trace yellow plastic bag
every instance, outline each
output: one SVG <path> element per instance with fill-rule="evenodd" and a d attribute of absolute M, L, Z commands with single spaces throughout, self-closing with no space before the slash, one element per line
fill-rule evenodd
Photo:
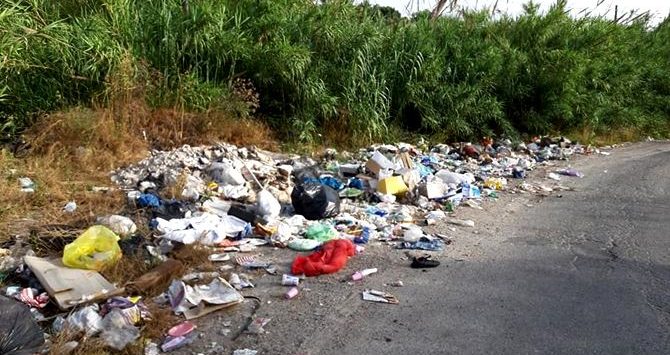
<path fill-rule="evenodd" d="M 97 225 L 91 227 L 71 243 L 65 246 L 62 260 L 64 265 L 74 268 L 89 269 L 98 271 L 117 262 L 121 258 L 122 253 L 118 243 L 119 237 L 113 232 L 105 226 Z"/>

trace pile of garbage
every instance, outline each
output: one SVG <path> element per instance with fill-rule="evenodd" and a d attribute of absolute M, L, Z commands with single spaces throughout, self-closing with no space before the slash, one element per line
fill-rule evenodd
<path fill-rule="evenodd" d="M 526 173 L 549 161 L 591 152 L 590 148 L 575 144 L 564 138 L 543 137 L 526 144 L 486 139 L 481 143 L 440 144 L 429 149 L 408 144 L 377 145 L 352 153 L 328 150 L 317 159 L 301 156 L 282 155 L 224 144 L 206 147 L 185 146 L 171 151 L 152 151 L 150 156 L 134 165 L 118 169 L 111 173 L 111 180 L 127 193 L 129 215 L 99 216 L 96 223 L 63 248 L 61 259 L 38 258 L 19 241 L 11 248 L 0 250 L 1 273 L 25 274 L 23 285 L 6 287 L 0 299 L 0 311 L 25 328 L 20 338 L 0 339 L 0 353 L 22 347 L 34 351 L 44 343 L 42 330 L 35 322 L 46 322 L 41 310 L 50 303 L 67 312 L 49 321 L 51 334 L 67 331 L 80 332 L 87 337 L 98 336 L 112 349 L 120 350 L 140 338 L 140 327 L 152 317 L 144 302 L 149 301 L 165 305 L 185 320 L 171 328 L 161 342 L 147 344 L 152 353 L 172 351 L 193 341 L 196 333 L 190 320 L 244 302 L 242 289 L 254 286 L 246 275 L 230 272 L 234 266 L 221 264 L 219 271 L 185 270 L 182 263 L 170 257 L 172 251 L 184 245 L 198 245 L 210 248 L 209 260 L 218 263 L 230 261 L 244 269 L 261 269 L 274 276 L 278 271 L 275 266 L 250 254 L 265 245 L 312 253 L 297 256 L 278 282 L 289 287 L 284 297 L 290 299 L 298 295 L 300 278 L 335 273 L 343 269 L 349 258 L 364 252 L 366 243 L 383 243 L 397 249 L 443 250 L 449 240 L 443 235 L 426 234 L 421 227 L 442 221 L 466 228 L 474 227 L 474 221 L 450 218 L 448 214 L 461 205 L 479 209 L 482 200 L 496 199 L 503 190 L 546 192 L 552 188 L 524 183 Z M 122 245 L 133 238 L 141 240 L 132 251 L 156 266 L 145 275 L 124 285 L 113 285 L 98 272 L 127 257 Z M 361 295 L 367 301 L 397 304 L 399 300 L 385 291 L 367 290 Z M 412 260 L 412 268 L 438 267 L 439 262 L 424 256 Z M 249 326 L 249 331 L 259 333 L 270 319 L 257 318 Z M 142 292 L 157 287 L 165 290 L 159 297 L 149 300 L 141 297 Z M 560 178 L 558 174 L 576 176 L 582 175 L 570 168 L 553 172 L 549 178 Z M 366 269 L 351 275 L 354 281 L 375 273 L 377 269 Z M 15 299 L 30 307 L 28 312 L 9 299 Z M 26 181 L 20 181 L 22 189 L 33 189 Z M 175 188 L 179 198 L 166 198 Z M 138 235 L 138 230 L 148 230 L 150 234 Z M 227 279 L 221 276 L 224 271 L 229 272 Z"/>

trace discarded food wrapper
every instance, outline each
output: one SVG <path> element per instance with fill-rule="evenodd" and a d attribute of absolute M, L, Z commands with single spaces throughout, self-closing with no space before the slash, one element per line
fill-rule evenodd
<path fill-rule="evenodd" d="M 251 334 L 261 334 L 265 333 L 264 326 L 268 324 L 271 320 L 271 318 L 267 318 L 257 317 L 251 321 L 247 327 L 246 331 Z"/>
<path fill-rule="evenodd" d="M 366 290 L 362 292 L 363 300 L 374 302 L 394 304 L 398 304 L 399 302 L 397 298 L 393 295 L 389 293 L 381 291 L 373 290 Z"/>
<path fill-rule="evenodd" d="M 255 256 L 239 256 L 235 259 L 237 264 L 243 267 L 250 268 L 267 268 L 271 265 L 270 263 L 258 261 Z"/>

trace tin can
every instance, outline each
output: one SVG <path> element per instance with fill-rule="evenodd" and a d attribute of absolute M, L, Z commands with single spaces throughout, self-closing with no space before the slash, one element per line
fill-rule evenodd
<path fill-rule="evenodd" d="M 282 278 L 282 285 L 287 286 L 298 286 L 299 284 L 299 278 L 295 276 L 284 274 Z"/>

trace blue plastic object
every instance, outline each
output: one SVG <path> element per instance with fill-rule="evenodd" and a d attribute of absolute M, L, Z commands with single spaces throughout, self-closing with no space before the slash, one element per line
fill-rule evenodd
<path fill-rule="evenodd" d="M 356 236 L 353 241 L 357 244 L 364 244 L 368 243 L 370 236 L 371 232 L 369 228 L 368 227 L 364 227 L 362 232 L 360 236 Z"/>
<path fill-rule="evenodd" d="M 153 194 L 142 194 L 138 197 L 137 202 L 137 204 L 141 207 L 160 207 L 161 203 L 160 198 L 157 196 Z"/>
<path fill-rule="evenodd" d="M 315 183 L 319 184 L 319 183 L 330 187 L 338 191 L 342 190 L 345 186 L 341 181 L 333 177 L 328 176 L 324 176 L 326 177 L 316 178 L 305 178 L 302 182 L 306 184 L 309 183 Z"/>

